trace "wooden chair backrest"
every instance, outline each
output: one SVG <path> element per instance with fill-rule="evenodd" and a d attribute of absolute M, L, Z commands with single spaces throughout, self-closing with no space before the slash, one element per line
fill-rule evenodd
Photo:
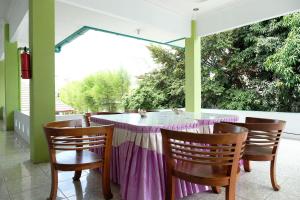
<path fill-rule="evenodd" d="M 238 166 L 238 162 L 241 156 L 247 135 L 247 129 L 227 124 L 220 124 L 222 123 L 214 125 L 218 131 L 218 134 L 199 134 L 184 132 L 161 129 L 163 140 L 163 150 L 166 157 L 167 165 L 172 169 L 175 163 L 175 162 L 182 161 L 190 163 L 206 165 L 217 166 L 225 166 L 229 167 L 228 174 L 230 177 L 236 171 Z"/>
<path fill-rule="evenodd" d="M 92 112 L 94 113 L 88 112 L 87 114 L 86 112 L 84 116 L 85 118 L 86 126 L 89 127 L 91 126 L 91 116 L 94 115 L 104 115 L 119 114 L 123 114 L 119 112 Z"/>
<path fill-rule="evenodd" d="M 44 125 L 44 131 L 47 139 L 51 160 L 54 163 L 56 163 L 56 159 L 55 155 L 57 150 L 62 151 L 77 151 L 88 150 L 96 148 L 104 148 L 104 157 L 109 156 L 112 146 L 112 140 L 114 125 L 109 125 L 98 127 L 89 127 L 81 128 L 81 120 L 71 120 L 69 121 L 61 121 L 51 122 Z"/>
<path fill-rule="evenodd" d="M 283 130 L 285 126 L 286 122 L 281 120 L 269 119 L 257 118 L 247 117 L 245 121 L 245 123 L 229 123 L 231 124 L 244 127 L 248 129 L 249 131 L 246 143 L 246 146 L 251 147 L 249 146 L 259 147 L 272 148 L 272 154 L 276 154 L 277 153 L 277 149 Z"/>

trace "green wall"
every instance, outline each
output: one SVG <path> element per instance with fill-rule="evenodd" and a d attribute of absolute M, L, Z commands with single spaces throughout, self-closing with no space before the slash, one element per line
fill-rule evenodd
<path fill-rule="evenodd" d="M 30 84 L 30 143 L 31 159 L 34 163 L 45 162 L 49 159 L 47 143 L 43 130 L 43 124 L 55 120 L 55 72 L 54 74 L 55 67 L 54 60 L 55 62 L 54 54 L 55 40 L 54 42 L 55 34 L 55 14 L 54 10 L 55 6 L 55 0 L 29 0 L 29 41 L 32 57 L 32 78 Z"/>
<path fill-rule="evenodd" d="M 20 110 L 20 75 L 18 63 L 18 59 L 17 44 L 16 42 L 12 43 L 9 40 L 9 26 L 7 23 L 5 26 L 5 38 L 4 42 L 5 60 L 5 69 L 4 67 L 5 75 L 5 116 L 6 130 L 13 130 L 14 128 L 14 111 L 16 110 Z"/>
<path fill-rule="evenodd" d="M 4 119 L 3 118 L 3 108 L 5 105 L 5 84 L 4 67 L 4 60 L 0 61 L 0 120 Z"/>
<path fill-rule="evenodd" d="M 191 112 L 200 112 L 201 110 L 201 41 L 199 36 L 197 36 L 197 31 L 196 22 L 192 20 L 191 27 L 191 37 L 186 39 L 185 42 L 185 105 L 186 111 Z"/>

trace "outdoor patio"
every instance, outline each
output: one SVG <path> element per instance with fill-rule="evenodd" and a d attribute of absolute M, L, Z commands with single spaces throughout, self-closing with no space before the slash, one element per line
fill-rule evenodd
<path fill-rule="evenodd" d="M 114 0 L 0 0 L 0 200 L 19 200 L 70 199 L 110 199 L 113 192 L 113 199 L 124 200 L 173 200 L 179 197 L 186 200 L 254 200 L 300 200 L 300 150 L 298 102 L 292 105 L 298 109 L 286 111 L 270 112 L 253 111 L 249 109 L 233 110 L 203 109 L 202 93 L 201 41 L 203 37 L 238 28 L 300 11 L 300 0 L 242 0 L 130 0 L 126 1 Z M 137 108 L 132 110 L 102 109 L 95 110 L 87 107 L 76 115 L 55 115 L 56 105 L 55 53 L 60 53 L 64 46 L 89 30 L 98 31 L 172 47 L 181 48 L 184 59 L 180 60 L 183 69 L 182 94 L 183 102 L 180 106 L 156 107 L 160 109 Z M 299 81 L 298 57 L 283 52 L 297 64 L 295 72 L 284 64 L 268 78 L 279 86 L 288 85 L 289 78 L 296 74 L 294 93 L 285 90 L 287 97 L 292 96 L 297 100 Z M 26 99 L 29 103 L 29 112 L 22 112 L 21 77 L 28 80 Z M 280 82 L 276 79 L 278 70 L 290 75 Z M 246 169 L 250 161 L 252 171 L 247 173 L 243 170 L 242 163 Z M 299 33 L 292 30 L 284 38 L 289 41 L 288 36 Z M 220 50 L 231 56 L 229 47 Z M 252 78 L 241 75 L 238 79 L 250 80 Z M 176 64 L 178 57 L 168 59 Z M 208 77 L 216 75 L 210 69 Z M 290 52 L 298 50 L 293 44 Z M 103 104 L 103 101 L 95 101 L 94 104 Z M 222 194 L 216 194 L 222 186 Z M 218 68 L 228 67 L 216 58 L 223 65 Z M 257 69 L 259 77 L 263 73 Z M 261 93 L 265 91 L 253 87 Z M 250 99 L 246 96 L 241 101 Z M 206 57 L 211 58 L 214 52 Z M 274 50 L 273 42 L 269 42 Z M 231 94 L 231 90 L 223 89 Z M 243 125 L 236 123 L 245 121 Z M 225 77 L 225 82 L 231 77 Z M 269 161 L 258 162 L 252 160 Z M 271 108 L 267 111 L 275 111 Z"/>
<path fill-rule="evenodd" d="M 50 176 L 50 167 L 47 163 L 35 165 L 31 163 L 30 158 L 29 148 L 25 142 L 18 136 L 12 132 L 0 131 L 0 182 L 0 199 L 7 200 L 44 200 L 49 193 L 51 181 Z M 300 151 L 300 141 L 296 140 L 282 139 L 279 150 L 277 170 L 277 176 L 281 189 L 279 192 L 274 192 L 270 184 L 269 171 L 269 162 L 253 162 L 253 170 L 249 173 L 242 172 L 238 181 L 237 196 L 237 200 L 298 200 L 300 197 L 300 178 L 299 174 L 300 166 L 300 158 L 298 154 Z M 101 190 L 101 175 L 97 171 L 84 171 L 80 182 L 72 182 L 73 172 L 59 172 L 59 190 L 57 199 L 75 199 L 79 200 L 84 199 L 89 200 L 104 199 Z M 215 194 L 208 192 L 193 195 L 182 199 L 191 200 L 218 200 L 224 199 L 224 189 L 221 194 Z M 114 196 L 113 199 L 120 200 L 119 187 L 111 182 L 112 191 Z"/>

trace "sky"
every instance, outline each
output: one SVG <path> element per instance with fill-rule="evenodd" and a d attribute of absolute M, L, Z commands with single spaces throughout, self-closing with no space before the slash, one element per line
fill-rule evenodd
<path fill-rule="evenodd" d="M 149 51 L 146 46 L 151 43 L 139 40 L 91 30 L 61 48 L 61 52 L 55 54 L 56 76 L 56 89 L 58 90 L 64 85 L 69 82 L 82 79 L 87 76 L 99 71 L 119 69 L 121 67 L 127 70 L 131 78 L 132 86 L 136 87 L 137 83 L 135 77 L 151 71 L 160 66 L 154 62 Z"/>

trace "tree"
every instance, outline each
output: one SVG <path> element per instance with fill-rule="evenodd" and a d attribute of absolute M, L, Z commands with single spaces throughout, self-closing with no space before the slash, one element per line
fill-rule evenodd
<path fill-rule="evenodd" d="M 150 51 L 155 62 L 160 64 L 160 67 L 152 72 L 144 75 L 139 83 L 139 87 L 131 93 L 132 94 L 124 98 L 124 104 L 125 108 L 130 109 L 154 109 L 168 107 L 184 107 L 184 50 L 180 49 L 170 49 L 172 48 L 164 49 L 157 46 L 149 46 L 148 48 Z"/>
<path fill-rule="evenodd" d="M 87 77 L 81 81 L 73 82 L 68 84 L 60 90 L 60 97 L 63 102 L 73 107 L 77 110 L 81 112 L 88 111 L 93 111 L 93 112 L 102 110 L 107 111 L 115 111 L 119 109 L 122 109 L 121 104 L 121 100 L 128 92 L 130 84 L 129 74 L 124 69 L 120 69 L 120 70 L 112 72 L 109 71 L 101 72 L 95 74 Z"/>
<path fill-rule="evenodd" d="M 280 103 L 277 109 L 280 111 L 289 111 L 300 112 L 300 13 L 290 15 L 284 18 L 283 23 L 289 27 L 290 31 L 288 35 L 281 48 L 278 49 L 275 54 L 268 57 L 265 63 L 265 68 L 275 74 L 274 80 L 276 83 L 277 94 L 276 97 Z"/>
<path fill-rule="evenodd" d="M 209 36 L 202 38 L 202 86 L 202 107 L 208 108 L 251 110 L 274 111 L 300 111 L 299 99 L 300 81 L 300 44 L 299 40 L 300 36 L 300 14 L 293 14 L 284 17 L 280 17 L 229 31 Z M 126 107 L 137 108 L 159 108 L 184 107 L 184 49 L 164 49 L 150 45 L 149 49 L 154 60 L 162 66 L 160 68 L 146 75 L 140 82 L 140 86 L 127 98 Z"/>
<path fill-rule="evenodd" d="M 74 81 L 67 84 L 61 89 L 59 93 L 59 97 L 63 103 L 64 103 L 71 106 L 77 110 L 80 111 L 84 111 L 88 110 L 88 106 L 84 103 L 84 97 L 82 94 L 82 86 L 80 81 Z"/>

